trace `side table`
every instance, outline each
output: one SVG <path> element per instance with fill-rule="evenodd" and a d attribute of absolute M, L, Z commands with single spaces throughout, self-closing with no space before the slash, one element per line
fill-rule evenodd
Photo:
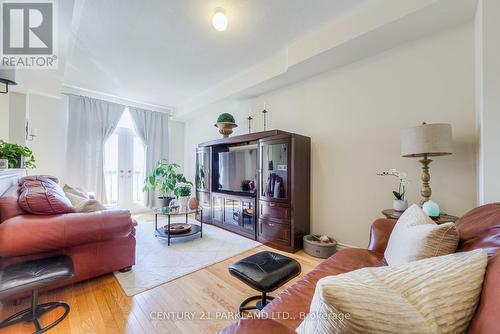
<path fill-rule="evenodd" d="M 432 219 L 438 224 L 442 224 L 444 223 L 451 222 L 455 223 L 459 218 L 459 217 L 447 214 L 443 212 L 442 212 L 439 217 L 429 217 Z M 382 210 L 382 214 L 387 218 L 389 219 L 393 219 L 397 220 L 404 213 L 393 209 L 384 209 L 386 210 Z"/>

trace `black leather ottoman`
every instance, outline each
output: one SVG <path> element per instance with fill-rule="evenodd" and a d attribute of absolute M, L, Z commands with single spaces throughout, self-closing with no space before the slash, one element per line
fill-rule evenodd
<path fill-rule="evenodd" d="M 72 259 L 64 255 L 48 258 L 10 265 L 0 272 L 0 300 L 11 295 L 25 291 L 32 291 L 32 306 L 28 309 L 19 312 L 11 316 L 0 323 L 0 329 L 21 322 L 32 322 L 36 329 L 36 334 L 45 332 L 60 323 L 69 313 L 70 307 L 66 302 L 51 302 L 38 305 L 38 289 L 71 278 L 74 274 Z M 63 307 L 65 311 L 57 320 L 42 328 L 38 320 L 40 316 L 59 307 Z"/>
<path fill-rule="evenodd" d="M 248 298 L 241 303 L 239 307 L 239 313 L 250 310 L 262 310 L 273 297 L 267 295 L 267 293 L 272 292 L 293 278 L 299 275 L 301 271 L 301 265 L 295 260 L 286 256 L 276 253 L 267 251 L 263 251 L 238 261 L 229 267 L 230 274 L 236 277 L 248 285 L 262 293 L 260 296 L 253 296 Z M 247 302 L 259 300 L 256 305 L 246 306 Z"/>

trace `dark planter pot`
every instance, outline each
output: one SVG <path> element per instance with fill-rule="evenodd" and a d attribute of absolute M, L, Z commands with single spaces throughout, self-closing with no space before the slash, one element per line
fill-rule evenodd
<path fill-rule="evenodd" d="M 14 165 L 14 168 L 17 168 L 24 169 L 25 165 L 25 157 L 23 155 L 19 155 L 18 157 L 18 161 L 17 164 Z"/>
<path fill-rule="evenodd" d="M 171 201 L 175 199 L 175 197 L 167 196 L 169 197 L 158 197 L 156 200 L 156 206 L 159 207 L 167 207 L 170 205 Z"/>

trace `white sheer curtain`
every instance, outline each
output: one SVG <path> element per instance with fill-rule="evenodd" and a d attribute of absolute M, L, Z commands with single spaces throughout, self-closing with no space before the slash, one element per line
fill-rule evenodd
<path fill-rule="evenodd" d="M 134 124 L 134 126 L 136 133 L 142 140 L 145 146 L 145 169 L 146 173 L 150 173 L 154 168 L 157 162 L 162 159 L 168 159 L 169 149 L 169 138 L 168 129 L 169 115 L 165 113 L 151 111 L 133 107 L 129 107 L 129 111 Z M 149 190 L 145 195 L 145 205 L 149 207 L 153 206 L 155 197 L 155 193 Z"/>
<path fill-rule="evenodd" d="M 83 96 L 70 95 L 68 107 L 68 135 L 67 158 L 67 167 L 66 182 L 72 186 L 81 187 L 89 191 L 95 192 L 97 199 L 104 201 L 107 199 L 105 180 L 104 161 L 104 147 L 107 140 L 116 128 L 126 106 L 105 101 Z"/>

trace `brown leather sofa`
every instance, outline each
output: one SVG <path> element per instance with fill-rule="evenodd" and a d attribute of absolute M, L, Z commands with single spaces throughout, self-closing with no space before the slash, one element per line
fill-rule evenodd
<path fill-rule="evenodd" d="M 232 333 L 244 334 L 255 333 L 294 333 L 308 312 L 317 281 L 323 277 L 347 272 L 366 267 L 374 267 L 386 265 L 383 255 L 396 220 L 378 219 L 372 224 L 370 240 L 368 249 L 345 248 L 340 250 L 279 295 L 261 311 L 259 318 L 243 319 L 229 327 L 225 328 L 221 333 L 227 334 Z M 479 248 L 483 248 L 488 252 L 489 260 L 482 292 L 480 303 L 469 329 L 469 333 L 476 334 L 485 334 L 500 333 L 500 250 L 500 203 L 495 203 L 473 209 L 459 220 L 458 225 L 460 236 L 460 243 L 457 251 L 467 251 Z"/>
<path fill-rule="evenodd" d="M 74 269 L 74 275 L 71 279 L 59 284 L 48 286 L 47 290 L 105 274 L 118 270 L 129 268 L 135 264 L 135 231 L 129 210 L 108 210 L 89 213 L 74 213 L 43 215 L 35 215 L 24 212 L 18 205 L 18 186 L 13 186 L 0 197 L 0 269 L 10 264 L 34 259 L 43 258 L 64 254 L 72 258 Z M 20 298 L 20 294 L 11 298 Z"/>

